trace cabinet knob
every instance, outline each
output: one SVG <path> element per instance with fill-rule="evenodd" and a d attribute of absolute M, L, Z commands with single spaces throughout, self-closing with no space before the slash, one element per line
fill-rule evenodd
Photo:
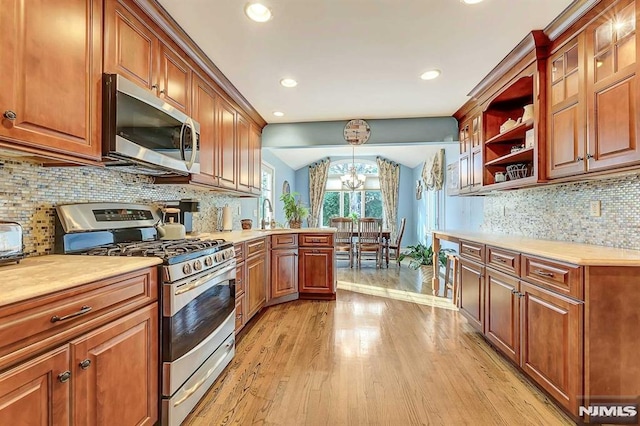
<path fill-rule="evenodd" d="M 70 378 L 71 376 L 71 372 L 67 370 L 67 371 L 64 372 L 58 375 L 57 377 L 59 381 L 59 382 L 63 383 L 67 382 Z"/>
<path fill-rule="evenodd" d="M 162 90 L 161 89 L 159 93 L 161 94 L 164 94 L 165 92 L 165 90 L 163 89 Z"/>
<path fill-rule="evenodd" d="M 576 162 L 580 162 L 584 161 L 584 157 L 579 156 L 576 158 Z"/>
<path fill-rule="evenodd" d="M 91 364 L 91 360 L 87 359 L 86 359 L 79 363 L 79 365 L 83 370 L 87 370 L 90 366 Z"/>
<path fill-rule="evenodd" d="M 156 84 L 154 84 L 150 87 L 153 89 L 158 89 L 158 85 Z"/>
<path fill-rule="evenodd" d="M 3 116 L 7 119 L 11 121 L 13 121 L 17 118 L 17 114 L 14 111 L 8 110 L 4 112 Z"/>
<path fill-rule="evenodd" d="M 594 155 L 593 155 L 589 153 L 587 153 L 586 157 L 587 159 L 591 159 L 594 158 Z"/>

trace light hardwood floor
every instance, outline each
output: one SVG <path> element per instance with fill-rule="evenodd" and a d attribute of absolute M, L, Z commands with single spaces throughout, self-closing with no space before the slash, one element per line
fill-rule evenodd
<path fill-rule="evenodd" d="M 249 324 L 238 340 L 236 356 L 185 423 L 189 425 L 420 425 L 550 425 L 573 424 L 540 392 L 526 381 L 508 362 L 503 359 L 475 332 L 457 312 L 340 290 L 336 302 L 297 301 L 271 307 Z"/>

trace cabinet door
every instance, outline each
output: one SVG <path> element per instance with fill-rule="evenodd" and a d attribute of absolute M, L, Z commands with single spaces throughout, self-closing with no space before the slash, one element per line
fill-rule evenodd
<path fill-rule="evenodd" d="M 492 343 L 508 357 L 515 362 L 519 363 L 520 353 L 519 307 L 518 288 L 518 280 L 509 276 L 487 268 L 486 275 L 485 336 Z"/>
<path fill-rule="evenodd" d="M 271 255 L 271 292 L 270 299 L 272 299 L 297 293 L 298 291 L 298 248 L 292 249 L 282 249 L 272 250 Z"/>
<path fill-rule="evenodd" d="M 245 297 L 243 292 L 242 296 L 236 297 L 236 302 L 235 307 L 236 311 L 235 322 L 235 332 L 236 334 L 244 327 L 245 323 Z"/>
<path fill-rule="evenodd" d="M 250 131 L 250 155 L 251 161 L 250 178 L 251 192 L 255 194 L 261 194 L 262 181 L 261 174 L 261 131 L 259 127 L 252 124 Z"/>
<path fill-rule="evenodd" d="M 0 424 L 9 425 L 48 425 L 61 426 L 70 424 L 70 389 L 71 383 L 68 377 L 64 382 L 60 382 L 60 374 L 68 372 L 69 362 L 69 350 L 67 345 L 25 362 L 12 369 L 0 374 Z"/>
<path fill-rule="evenodd" d="M 459 176 L 460 182 L 459 187 L 461 191 L 468 189 L 471 183 L 470 169 L 469 154 L 462 154 L 459 159 Z"/>
<path fill-rule="evenodd" d="M 154 303 L 83 336 L 71 343 L 74 387 L 73 392 L 73 402 L 74 418 L 76 423 L 86 425 L 152 425 L 157 421 L 158 405 L 158 367 L 159 353 L 158 330 L 158 304 Z"/>
<path fill-rule="evenodd" d="M 0 92 L 0 139 L 22 144 L 32 148 L 42 148 L 46 151 L 82 158 L 97 160 L 101 158 L 101 82 L 102 65 L 101 54 L 102 2 L 98 0 L 6 0 L 0 8 L 0 26 L 3 36 L 0 52 L 0 75 L 2 79 L 2 88 Z"/>
<path fill-rule="evenodd" d="M 582 338 L 583 306 L 582 302 L 563 297 L 534 285 L 520 281 L 521 301 L 521 340 L 522 348 L 521 365 L 525 372 L 571 412 L 577 415 L 577 404 L 578 396 L 583 394 L 582 377 L 582 353 L 581 342 Z"/>
<path fill-rule="evenodd" d="M 158 95 L 168 103 L 186 114 L 190 114 L 191 69 L 184 59 L 160 41 L 160 67 L 159 77 L 160 81 Z"/>
<path fill-rule="evenodd" d="M 334 275 L 333 271 L 334 261 L 334 249 L 328 248 L 321 249 L 307 248 L 301 248 L 299 251 L 299 285 L 300 293 L 317 293 L 330 294 L 334 293 L 333 279 Z"/>
<path fill-rule="evenodd" d="M 480 331 L 483 332 L 484 312 L 484 267 L 480 265 L 461 258 L 460 261 L 460 312 L 469 320 L 470 324 Z"/>
<path fill-rule="evenodd" d="M 547 141 L 547 177 L 554 178 L 582 173 L 586 170 L 585 143 L 586 121 L 584 87 L 584 38 L 581 36 L 554 55 L 548 62 L 549 87 L 548 92 L 549 123 Z"/>
<path fill-rule="evenodd" d="M 245 290 L 245 299 L 247 316 L 246 314 L 245 323 L 249 321 L 266 303 L 266 261 L 264 256 L 260 255 L 249 259 L 246 262 L 247 268 L 246 272 L 247 282 L 247 286 Z"/>
<path fill-rule="evenodd" d="M 483 167 L 482 154 L 482 148 L 474 148 L 471 153 L 471 157 L 470 166 L 471 169 L 470 174 L 470 185 L 476 189 L 482 186 Z"/>
<path fill-rule="evenodd" d="M 236 111 L 228 102 L 221 97 L 217 97 L 217 111 L 218 115 L 215 129 L 216 129 L 218 137 L 218 146 L 219 150 L 218 159 L 219 160 L 218 171 L 219 182 L 220 186 L 230 189 L 236 189 L 236 161 L 237 155 L 235 130 L 236 132 Z"/>
<path fill-rule="evenodd" d="M 587 29 L 586 35 L 588 68 L 587 79 L 589 138 L 587 154 L 589 171 L 632 164 L 640 162 L 640 147 L 638 140 L 640 121 L 638 117 L 638 108 L 637 59 L 639 46 L 636 42 L 636 1 L 621 0 L 604 17 Z"/>
<path fill-rule="evenodd" d="M 144 88 L 155 91 L 158 86 L 158 65 L 157 61 L 159 45 L 158 39 L 148 27 L 116 0 L 106 0 L 105 5 L 104 54 L 104 70 L 108 73 L 116 73 L 124 76 Z"/>
<path fill-rule="evenodd" d="M 250 125 L 248 120 L 241 114 L 237 114 L 237 125 L 236 129 L 238 156 L 238 170 L 237 189 L 240 191 L 249 192 L 252 181 L 250 177 L 250 170 L 252 166 L 251 162 L 250 141 Z"/>
<path fill-rule="evenodd" d="M 211 86 L 202 79 L 194 74 L 193 78 L 192 111 L 193 118 L 200 124 L 199 154 L 200 174 L 192 176 L 193 180 L 201 183 L 217 185 L 217 157 L 219 153 L 218 144 L 218 140 L 215 129 L 216 117 L 216 98 L 217 96 Z"/>

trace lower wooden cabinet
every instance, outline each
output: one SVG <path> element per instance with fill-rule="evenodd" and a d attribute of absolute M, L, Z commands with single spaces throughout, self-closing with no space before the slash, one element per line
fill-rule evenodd
<path fill-rule="evenodd" d="M 299 248 L 299 287 L 301 298 L 305 293 L 312 294 L 325 294 L 330 295 L 335 293 L 334 284 L 334 258 L 335 254 L 333 248 Z"/>
<path fill-rule="evenodd" d="M 459 304 L 460 312 L 469 320 L 470 324 L 480 331 L 483 332 L 484 314 L 484 266 L 478 264 L 474 262 L 461 258 L 460 261 L 460 277 Z"/>
<path fill-rule="evenodd" d="M 520 355 L 520 312 L 519 283 L 518 279 L 509 276 L 487 268 L 486 273 L 485 331 L 485 335 L 488 340 L 514 362 L 519 363 Z"/>
<path fill-rule="evenodd" d="M 158 325 L 157 302 L 126 316 L 71 342 L 73 395 L 72 399 L 74 423 L 89 425 L 152 425 L 157 421 L 158 405 Z"/>
<path fill-rule="evenodd" d="M 70 356 L 69 347 L 65 345 L 19 365 L 5 372 L 0 375 L 0 424 L 9 425 L 70 425 L 70 395 L 71 389 L 69 365 Z"/>
<path fill-rule="evenodd" d="M 274 299 L 298 293 L 298 248 L 291 248 L 289 249 L 276 249 L 271 252 L 271 282 L 270 291 L 271 289 L 270 299 Z"/>
<path fill-rule="evenodd" d="M 266 277 L 267 279 L 266 269 L 267 265 L 264 253 L 259 254 L 246 260 L 246 275 L 247 283 L 245 291 L 245 297 L 247 321 L 261 309 L 263 308 L 266 302 Z"/>

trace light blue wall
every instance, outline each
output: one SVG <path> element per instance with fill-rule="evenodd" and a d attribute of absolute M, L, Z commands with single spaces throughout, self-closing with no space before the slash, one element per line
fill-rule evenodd
<path fill-rule="evenodd" d="M 274 206 L 275 218 L 278 223 L 284 224 L 285 220 L 283 209 L 283 203 L 279 200 L 282 194 L 283 184 L 286 179 L 289 183 L 291 191 L 295 191 L 296 185 L 295 171 L 283 162 L 269 151 L 262 149 L 262 160 L 274 168 Z M 249 218 L 253 219 L 253 228 L 259 228 L 258 216 L 253 214 L 258 210 L 258 215 L 262 206 L 258 206 L 258 198 L 243 198 L 241 201 L 241 216 L 244 218 Z M 308 189 L 308 182 L 306 186 Z"/>

